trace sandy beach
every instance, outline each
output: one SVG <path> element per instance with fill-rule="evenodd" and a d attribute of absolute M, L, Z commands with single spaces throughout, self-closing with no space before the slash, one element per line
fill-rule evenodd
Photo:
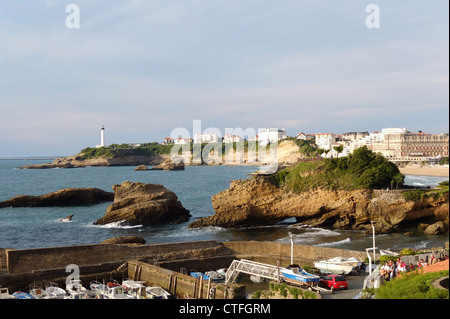
<path fill-rule="evenodd" d="M 407 167 L 403 167 L 399 168 L 401 172 L 402 173 L 406 175 L 416 175 L 435 176 L 449 176 L 449 167 L 447 166 L 440 166 L 442 167 L 436 166 L 405 166 Z"/>

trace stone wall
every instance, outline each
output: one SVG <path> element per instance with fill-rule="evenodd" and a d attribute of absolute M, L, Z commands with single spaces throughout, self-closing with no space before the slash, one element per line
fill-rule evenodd
<path fill-rule="evenodd" d="M 9 274 L 29 273 L 38 270 L 47 269 L 64 268 L 70 264 L 75 264 L 79 266 L 91 265 L 124 261 L 132 259 L 146 258 L 161 259 L 176 259 L 178 254 L 188 251 L 200 251 L 204 249 L 211 249 L 224 246 L 214 241 L 200 241 L 196 242 L 192 242 L 168 244 L 140 245 L 120 245 L 102 244 L 59 247 L 16 250 L 6 249 L 7 261 L 7 270 Z"/>
<path fill-rule="evenodd" d="M 160 287 L 164 289 L 174 296 L 178 298 L 209 299 L 238 299 L 245 298 L 245 286 L 236 284 L 227 285 L 217 284 L 181 273 L 145 263 L 137 261 L 128 261 L 128 277 L 134 280 L 140 280 L 145 281 L 146 285 Z"/>

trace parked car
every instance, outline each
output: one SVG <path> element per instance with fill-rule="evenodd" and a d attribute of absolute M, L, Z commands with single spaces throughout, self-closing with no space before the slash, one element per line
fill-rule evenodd
<path fill-rule="evenodd" d="M 320 279 L 319 284 L 322 287 L 330 288 L 332 291 L 342 289 L 346 289 L 348 288 L 348 284 L 344 276 L 342 275 L 334 274 L 330 274 Z"/>

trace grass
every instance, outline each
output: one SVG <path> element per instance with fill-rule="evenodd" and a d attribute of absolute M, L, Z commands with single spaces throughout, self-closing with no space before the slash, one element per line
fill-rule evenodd
<path fill-rule="evenodd" d="M 416 271 L 406 274 L 400 278 L 387 282 L 378 289 L 376 291 L 376 299 L 449 299 L 449 291 L 435 288 L 431 284 L 433 280 L 449 275 L 449 270 L 444 270 L 444 271 L 421 274 Z"/>

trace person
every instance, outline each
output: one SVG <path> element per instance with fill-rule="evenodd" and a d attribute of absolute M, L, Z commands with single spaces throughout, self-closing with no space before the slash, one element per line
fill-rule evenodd
<path fill-rule="evenodd" d="M 385 265 L 383 265 L 380 269 L 380 275 L 383 276 L 386 281 L 389 281 L 390 275 L 390 268 L 388 262 L 386 262 Z"/>
<path fill-rule="evenodd" d="M 395 266 L 392 260 L 392 258 L 389 262 L 389 273 L 390 279 L 391 281 L 394 277 L 395 273 L 394 269 L 395 271 Z"/>
<path fill-rule="evenodd" d="M 415 266 L 411 263 L 410 263 L 408 268 L 408 272 L 410 272 L 415 270 Z"/>
<path fill-rule="evenodd" d="M 430 265 L 432 265 L 436 263 L 436 259 L 434 255 L 431 255 L 430 261 Z"/>
<path fill-rule="evenodd" d="M 423 259 L 420 259 L 420 262 L 424 268 L 425 267 L 428 265 L 426 262 L 425 263 Z"/>

